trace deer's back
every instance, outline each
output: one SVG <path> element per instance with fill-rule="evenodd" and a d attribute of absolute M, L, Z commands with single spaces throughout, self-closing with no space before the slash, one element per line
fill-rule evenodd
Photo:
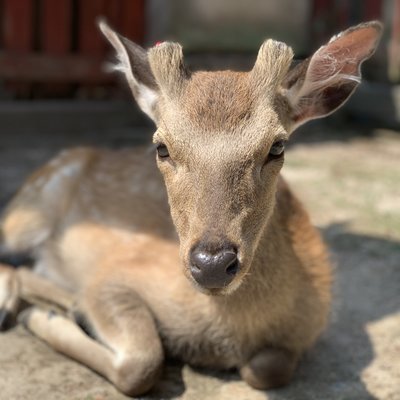
<path fill-rule="evenodd" d="M 164 185 L 155 164 L 154 155 L 148 148 L 137 148 L 130 150 L 109 150 L 80 148 L 65 151 L 34 173 L 25 183 L 6 209 L 1 222 L 1 227 L 6 247 L 11 251 L 34 250 L 39 260 L 39 271 L 60 283 L 71 288 L 80 284 L 98 263 L 112 255 L 124 255 L 127 259 L 156 240 L 176 243 L 175 233 L 171 220 Z"/>

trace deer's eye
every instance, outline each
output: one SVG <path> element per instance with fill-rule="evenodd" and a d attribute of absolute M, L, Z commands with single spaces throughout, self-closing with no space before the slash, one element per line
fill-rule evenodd
<path fill-rule="evenodd" d="M 167 158 L 169 157 L 169 153 L 168 149 L 166 145 L 162 143 L 158 143 L 156 147 L 157 153 L 159 158 Z"/>
<path fill-rule="evenodd" d="M 273 144 L 270 149 L 267 160 L 267 162 L 271 160 L 277 159 L 283 156 L 284 152 L 285 145 L 285 141 L 283 140 L 279 140 L 274 143 Z"/>

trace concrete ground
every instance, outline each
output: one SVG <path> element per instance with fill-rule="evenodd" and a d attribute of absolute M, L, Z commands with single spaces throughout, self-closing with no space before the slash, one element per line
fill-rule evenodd
<path fill-rule="evenodd" d="M 319 226 L 331 250 L 336 270 L 335 298 L 330 325 L 315 347 L 305 357 L 291 385 L 283 389 L 264 392 L 252 390 L 239 380 L 237 374 L 199 370 L 170 361 L 159 385 L 144 399 L 227 400 L 360 400 L 367 399 L 400 400 L 400 132 L 335 128 L 324 125 L 314 124 L 296 134 L 292 146 L 288 149 L 283 173 L 307 207 L 315 224 Z M 123 146 L 141 142 L 150 132 L 149 127 L 135 128 L 131 119 L 101 112 L 97 118 L 87 120 L 75 114 L 54 116 L 58 111 L 52 111 L 52 122 L 43 123 L 33 115 L 20 119 L 16 124 L 12 115 L 0 132 L 0 206 L 4 205 L 7 199 L 32 169 L 51 157 L 61 148 L 84 144 Z M 60 399 L 83 400 L 127 399 L 101 377 L 84 367 L 55 352 L 19 326 L 0 336 L 0 400 L 56 400 Z"/>

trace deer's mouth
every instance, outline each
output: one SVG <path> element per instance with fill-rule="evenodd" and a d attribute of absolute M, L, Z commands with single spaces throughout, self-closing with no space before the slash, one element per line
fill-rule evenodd
<path fill-rule="evenodd" d="M 237 290 L 241 285 L 242 281 L 242 279 L 238 278 L 234 279 L 229 285 L 223 287 L 215 288 L 208 288 L 198 284 L 193 278 L 190 278 L 195 288 L 201 292 L 209 296 L 227 296 L 231 294 Z"/>

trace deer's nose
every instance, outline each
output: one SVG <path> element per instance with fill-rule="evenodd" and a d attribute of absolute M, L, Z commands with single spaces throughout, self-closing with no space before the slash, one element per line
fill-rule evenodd
<path fill-rule="evenodd" d="M 239 270 L 239 263 L 236 249 L 232 246 L 226 246 L 215 251 L 210 251 L 200 247 L 197 247 L 192 250 L 190 257 L 190 268 L 192 276 L 198 284 L 206 288 L 221 288 L 227 286 L 233 279 Z"/>

